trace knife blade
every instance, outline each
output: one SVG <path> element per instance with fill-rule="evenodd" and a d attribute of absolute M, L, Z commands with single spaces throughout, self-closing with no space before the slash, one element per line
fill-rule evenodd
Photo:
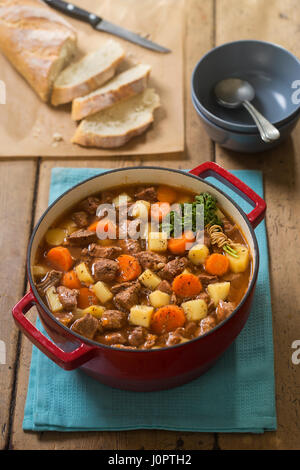
<path fill-rule="evenodd" d="M 171 52 L 170 49 L 164 47 L 126 29 L 112 23 L 71 3 L 60 0 L 44 0 L 44 2 L 53 8 L 67 15 L 90 24 L 96 30 L 112 34 L 131 42 L 154 51 L 165 53 Z"/>

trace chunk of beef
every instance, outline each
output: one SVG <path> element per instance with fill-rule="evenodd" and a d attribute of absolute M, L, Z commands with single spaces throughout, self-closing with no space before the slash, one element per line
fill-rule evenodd
<path fill-rule="evenodd" d="M 166 257 L 149 251 L 142 251 L 136 254 L 136 256 L 143 268 L 144 269 L 149 269 L 153 271 L 156 271 L 163 268 L 165 266 L 166 262 Z"/>
<path fill-rule="evenodd" d="M 53 286 L 55 287 L 59 284 L 62 277 L 62 272 L 54 270 L 50 270 L 42 280 L 40 283 L 36 284 L 37 289 L 40 294 L 41 295 L 45 295 L 46 292 L 48 288 Z"/>
<path fill-rule="evenodd" d="M 175 334 L 176 333 L 182 336 L 182 337 L 191 339 L 195 333 L 197 329 L 197 323 L 192 321 L 188 321 L 185 325 L 186 326 L 178 328 L 175 330 Z"/>
<path fill-rule="evenodd" d="M 122 249 L 120 247 L 114 246 L 103 247 L 94 243 L 91 243 L 88 248 L 84 248 L 81 253 L 84 256 L 88 255 L 92 257 L 100 258 L 115 259 L 122 253 Z"/>
<path fill-rule="evenodd" d="M 166 345 L 168 346 L 172 346 L 180 343 L 182 339 L 182 336 L 174 331 L 169 333 L 166 341 Z"/>
<path fill-rule="evenodd" d="M 164 268 L 159 271 L 159 276 L 164 279 L 170 281 L 171 281 L 185 269 L 188 264 L 188 259 L 184 257 L 180 257 L 182 258 L 175 258 L 175 259 L 168 262 L 164 267 Z"/>
<path fill-rule="evenodd" d="M 209 284 L 213 283 L 218 282 L 218 278 L 216 275 L 212 275 L 204 273 L 200 273 L 198 276 L 198 277 L 201 282 L 203 286 L 207 286 Z"/>
<path fill-rule="evenodd" d="M 234 225 L 231 223 L 226 219 L 224 219 L 223 222 L 223 229 L 225 234 L 229 237 L 231 237 L 234 233 L 234 232 L 238 230 L 237 226 L 234 223 Z"/>
<path fill-rule="evenodd" d="M 201 320 L 200 325 L 199 332 L 199 336 L 205 334 L 216 326 L 216 321 L 214 317 L 210 315 L 208 315 L 208 316 Z"/>
<path fill-rule="evenodd" d="M 101 204 L 111 204 L 113 199 L 115 196 L 113 191 L 106 190 L 108 191 L 102 191 L 101 196 Z"/>
<path fill-rule="evenodd" d="M 207 306 L 210 302 L 210 299 L 211 301 L 209 294 L 205 292 L 202 292 L 196 296 L 196 299 L 200 299 L 205 301 L 207 304 Z"/>
<path fill-rule="evenodd" d="M 88 224 L 88 214 L 84 211 L 79 211 L 72 214 L 71 218 L 75 223 L 78 227 L 82 228 L 87 226 Z"/>
<path fill-rule="evenodd" d="M 119 347 L 119 345 L 124 345 L 127 341 L 125 334 L 121 333 L 113 332 L 115 333 L 109 333 L 104 336 L 104 342 L 109 345 L 113 345 Z"/>
<path fill-rule="evenodd" d="M 77 306 L 77 300 L 79 293 L 79 291 L 75 289 L 70 289 L 66 287 L 62 286 L 57 287 L 57 292 L 59 296 L 59 299 L 65 310 L 74 310 Z"/>
<path fill-rule="evenodd" d="M 67 239 L 71 245 L 80 246 L 88 245 L 89 243 L 93 243 L 97 241 L 97 237 L 96 232 L 83 229 L 79 229 L 81 230 L 76 231 L 69 235 Z"/>
<path fill-rule="evenodd" d="M 146 329 L 141 326 L 137 326 L 131 330 L 128 337 L 128 341 L 131 346 L 133 346 L 137 347 L 144 343 L 145 342 L 146 334 Z"/>
<path fill-rule="evenodd" d="M 113 294 L 115 294 L 131 286 L 136 284 L 136 281 L 129 281 L 131 282 L 126 282 L 117 284 L 111 287 L 111 289 L 110 289 Z"/>
<path fill-rule="evenodd" d="M 114 298 L 114 302 L 117 308 L 121 310 L 129 311 L 131 307 L 139 303 L 139 298 L 140 284 L 136 283 L 116 294 Z"/>
<path fill-rule="evenodd" d="M 143 348 L 148 349 L 152 348 L 156 343 L 157 337 L 157 335 L 152 334 L 148 333 L 150 334 L 147 334 L 145 344 L 144 342 Z"/>
<path fill-rule="evenodd" d="M 158 285 L 156 289 L 160 291 L 171 295 L 172 294 L 172 290 L 171 286 L 169 282 L 165 280 L 162 280 Z"/>
<path fill-rule="evenodd" d="M 108 259 L 102 258 L 100 258 L 95 260 L 92 267 L 92 273 L 97 281 L 112 282 L 116 278 L 119 268 L 118 262 Z"/>
<path fill-rule="evenodd" d="M 122 250 L 125 254 L 129 254 L 134 255 L 140 252 L 141 251 L 141 247 L 139 242 L 138 240 L 130 239 L 121 239 L 123 240 L 119 240 L 119 244 Z"/>
<path fill-rule="evenodd" d="M 73 314 L 70 312 L 58 312 L 55 314 L 55 318 L 61 322 L 61 323 L 67 327 L 69 327 L 74 318 Z"/>
<path fill-rule="evenodd" d="M 100 320 L 101 325 L 104 331 L 105 330 L 111 330 L 123 328 L 125 326 L 127 318 L 127 314 L 121 311 L 117 310 L 105 310 Z"/>
<path fill-rule="evenodd" d="M 95 197 L 89 197 L 83 201 L 79 204 L 79 208 L 84 211 L 87 212 L 92 215 L 95 215 L 96 213 L 97 208 L 101 202 L 100 199 L 99 199 Z"/>
<path fill-rule="evenodd" d="M 87 338 L 92 339 L 93 339 L 97 331 L 99 326 L 99 322 L 96 318 L 89 314 L 86 314 L 85 316 L 77 320 L 72 324 L 71 329 L 75 332 Z"/>
<path fill-rule="evenodd" d="M 153 187 L 149 187 L 147 188 L 139 188 L 139 190 L 134 194 L 135 199 L 141 200 L 145 200 L 151 202 L 156 202 L 157 200 L 157 192 L 155 188 Z"/>
<path fill-rule="evenodd" d="M 227 302 L 220 300 L 216 309 L 216 314 L 218 321 L 219 322 L 223 321 L 226 318 L 231 315 L 235 308 L 234 304 L 231 302 Z"/>

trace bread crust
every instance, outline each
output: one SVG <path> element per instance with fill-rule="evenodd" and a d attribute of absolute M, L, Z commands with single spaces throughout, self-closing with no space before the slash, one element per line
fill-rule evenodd
<path fill-rule="evenodd" d="M 39 0 L 7 0 L 0 3 L 0 49 L 18 71 L 22 75 L 43 101 L 47 102 L 49 100 L 54 80 L 77 50 L 77 35 L 72 26 L 60 16 Z"/>
<path fill-rule="evenodd" d="M 109 136 L 102 136 L 98 134 L 92 133 L 88 133 L 84 132 L 81 125 L 78 126 L 74 135 L 70 142 L 86 147 L 112 148 L 116 148 L 122 146 L 134 137 L 139 135 L 145 132 L 154 120 L 152 116 L 149 121 L 138 127 L 131 129 L 124 133 L 119 135 Z"/>
<path fill-rule="evenodd" d="M 99 111 L 103 110 L 112 106 L 117 102 L 135 95 L 146 89 L 150 72 L 150 69 L 145 75 L 122 85 L 117 89 L 108 91 L 98 95 L 88 96 L 84 99 L 73 99 L 71 116 L 74 121 L 80 120 Z"/>

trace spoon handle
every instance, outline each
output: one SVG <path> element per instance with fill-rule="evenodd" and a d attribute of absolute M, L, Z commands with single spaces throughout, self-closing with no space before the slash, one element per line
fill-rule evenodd
<path fill-rule="evenodd" d="M 276 140 L 280 138 L 280 133 L 277 128 L 270 123 L 249 101 L 245 100 L 242 105 L 248 110 L 255 122 L 259 130 L 260 134 L 262 138 L 265 142 L 271 142 Z"/>

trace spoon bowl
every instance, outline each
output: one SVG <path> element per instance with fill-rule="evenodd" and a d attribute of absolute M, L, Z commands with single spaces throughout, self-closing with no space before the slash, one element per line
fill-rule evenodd
<path fill-rule="evenodd" d="M 230 108 L 236 108 L 243 105 L 252 117 L 257 126 L 263 141 L 268 142 L 274 141 L 280 139 L 280 132 L 249 102 L 255 98 L 255 91 L 251 84 L 247 81 L 235 78 L 229 78 L 219 82 L 214 89 L 216 99 L 220 105 Z"/>
<path fill-rule="evenodd" d="M 229 78 L 221 81 L 215 86 L 214 91 L 217 100 L 219 104 L 228 108 L 236 108 L 242 105 L 243 101 L 251 101 L 255 98 L 255 93 L 254 89 L 250 83 L 244 80 L 236 78 Z"/>

